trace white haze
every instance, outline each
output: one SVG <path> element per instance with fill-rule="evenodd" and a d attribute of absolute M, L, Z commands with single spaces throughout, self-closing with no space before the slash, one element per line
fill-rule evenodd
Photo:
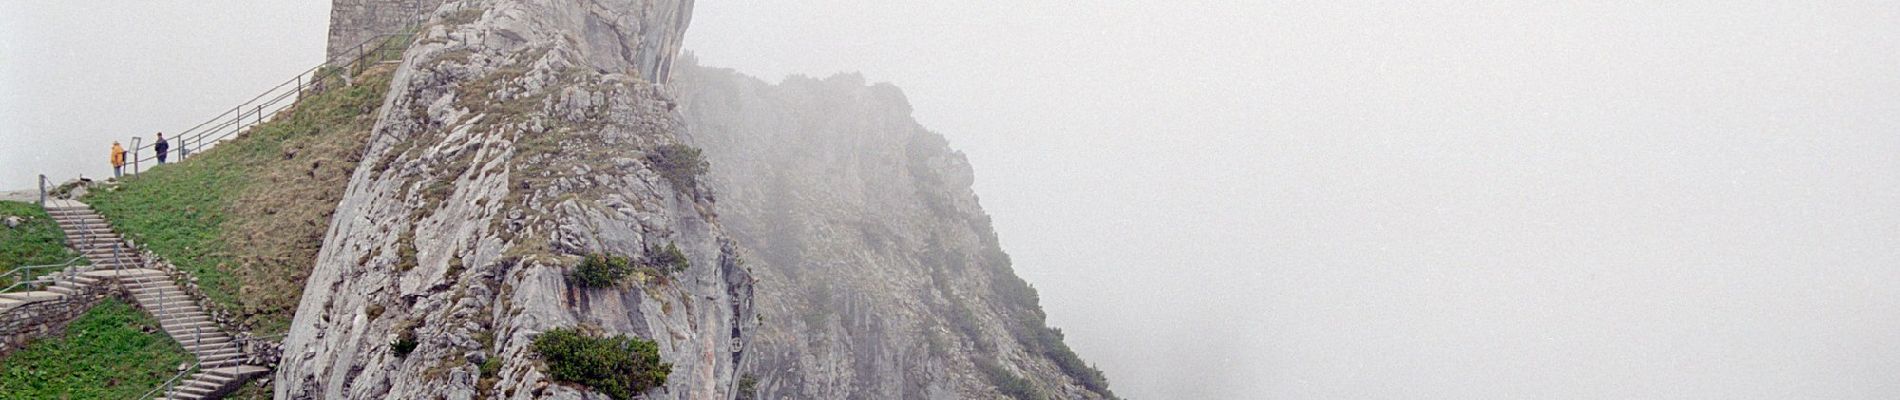
<path fill-rule="evenodd" d="M 1119 395 L 1140 399 L 1885 399 L 1900 398 L 1900 128 L 1900 6 L 1879 2 L 1062 2 L 700 1 L 687 45 L 703 62 L 765 77 L 854 71 L 904 87 L 924 124 L 943 133 L 976 164 L 979 192 L 1020 272 L 1041 291 L 1045 309 L 1083 357 L 1105 369 Z M 100 175 L 110 139 L 190 126 L 320 60 L 328 2 L 75 2 L 0 2 L 0 188 L 27 187 L 34 173 Z"/>

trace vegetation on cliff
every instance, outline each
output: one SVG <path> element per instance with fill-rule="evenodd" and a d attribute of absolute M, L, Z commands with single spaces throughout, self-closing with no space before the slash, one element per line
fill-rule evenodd
<path fill-rule="evenodd" d="M 672 368 L 671 364 L 661 362 L 656 342 L 622 335 L 607 337 L 595 337 L 576 329 L 556 328 L 543 333 L 534 339 L 533 347 L 546 363 L 549 374 L 556 381 L 579 384 L 621 400 L 630 399 L 650 389 L 664 384 Z"/>

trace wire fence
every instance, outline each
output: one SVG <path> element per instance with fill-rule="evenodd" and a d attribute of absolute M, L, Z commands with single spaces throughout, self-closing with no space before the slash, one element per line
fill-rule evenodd
<path fill-rule="evenodd" d="M 134 137 L 126 159 L 131 173 L 140 173 L 144 166 L 151 166 L 163 156 L 169 161 L 179 161 L 209 149 L 226 140 L 240 136 L 252 128 L 270 121 L 285 111 L 297 105 L 304 97 L 323 93 L 331 89 L 350 86 L 352 77 L 375 64 L 399 58 L 416 35 L 413 30 L 405 30 L 399 33 L 379 35 L 355 46 L 354 50 L 336 59 L 348 61 L 340 63 L 326 63 L 304 71 L 240 104 L 188 129 L 173 134 L 167 141 L 169 147 L 164 154 L 157 152 L 157 143 L 141 144 L 143 137 Z"/>

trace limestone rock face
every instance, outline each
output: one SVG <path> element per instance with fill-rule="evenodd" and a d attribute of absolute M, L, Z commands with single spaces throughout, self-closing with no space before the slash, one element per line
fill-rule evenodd
<path fill-rule="evenodd" d="M 293 322 L 274 381 L 278 399 L 607 398 L 587 389 L 550 381 L 532 350 L 532 338 L 553 327 L 579 326 L 654 340 L 673 370 L 665 386 L 647 393 L 651 399 L 731 399 L 735 394 L 737 367 L 757 320 L 751 309 L 753 280 L 715 220 L 710 191 L 665 179 L 650 157 L 661 146 L 679 143 L 682 120 L 669 96 L 642 74 L 671 59 L 690 12 L 690 0 L 457 0 L 437 8 L 397 67 L 370 143 L 338 207 Z M 583 288 L 566 275 L 582 254 L 606 253 L 639 259 L 651 249 L 676 243 L 691 262 L 683 272 L 639 271 L 612 288 Z M 413 337 L 418 345 L 407 355 L 392 351 L 392 342 Z"/>
<path fill-rule="evenodd" d="M 857 74 L 820 79 L 793 77 L 774 85 L 727 70 L 699 67 L 683 61 L 672 83 L 680 98 L 691 136 L 710 159 L 723 224 L 741 244 L 759 281 L 757 307 L 764 322 L 750 347 L 743 371 L 756 379 L 759 399 L 988 399 L 1005 398 L 1097 399 L 1112 396 L 1099 373 L 1080 361 L 1045 323 L 1033 289 L 1014 274 L 971 187 L 974 177 L 970 164 L 940 136 L 915 123 L 903 92 L 888 84 L 869 85 Z"/>

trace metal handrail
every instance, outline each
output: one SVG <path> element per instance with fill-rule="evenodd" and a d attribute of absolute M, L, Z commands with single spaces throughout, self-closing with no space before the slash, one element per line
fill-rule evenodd
<path fill-rule="evenodd" d="M 176 386 L 178 382 L 191 373 L 197 371 L 202 364 L 202 360 L 194 358 L 192 365 L 183 369 L 160 385 L 140 396 L 137 400 L 143 400 L 154 399 L 154 395 L 162 391 L 168 393 Z"/>
<path fill-rule="evenodd" d="M 395 44 L 392 38 L 414 38 L 413 26 L 396 33 L 376 35 L 354 46 L 356 50 L 341 67 L 330 68 L 337 65 L 328 61 L 299 73 L 291 79 L 264 91 L 256 96 L 193 127 L 174 135 L 180 162 L 192 153 L 202 151 L 250 128 L 264 123 L 300 101 L 306 91 L 320 93 L 328 89 L 326 81 L 337 79 L 348 80 L 347 72 L 359 72 L 364 64 L 374 56 L 380 57 L 395 46 L 406 46 L 410 43 Z M 130 160 L 135 174 L 141 172 L 141 161 L 156 160 L 158 154 L 146 152 L 157 144 L 141 144 L 140 137 L 134 137 Z"/>
<path fill-rule="evenodd" d="M 17 267 L 4 273 L 0 273 L 0 276 L 17 276 L 14 283 L 4 289 L 0 289 L 0 293 L 10 292 L 19 287 L 33 282 L 26 279 L 24 272 L 28 270 L 61 267 L 69 267 L 85 257 L 83 255 L 70 259 L 62 264 L 54 264 L 25 266 Z"/>

